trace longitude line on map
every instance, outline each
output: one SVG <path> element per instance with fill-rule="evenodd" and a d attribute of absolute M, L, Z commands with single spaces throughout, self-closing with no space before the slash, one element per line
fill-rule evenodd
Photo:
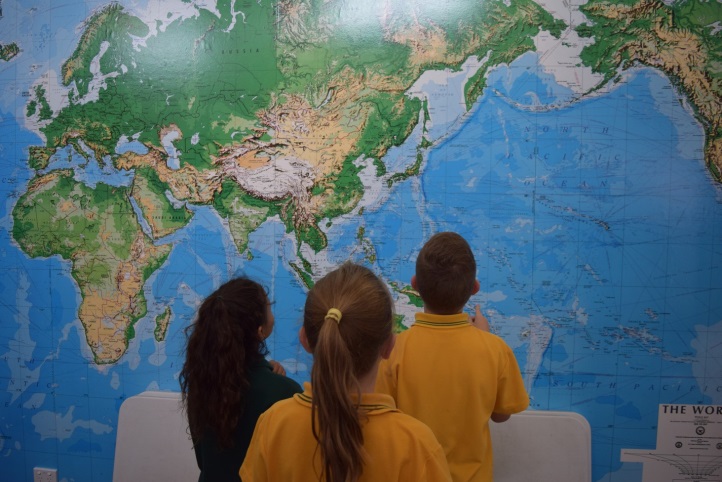
<path fill-rule="evenodd" d="M 670 233 L 672 210 L 668 208 L 665 230 L 665 250 L 663 280 L 664 278 L 664 286 L 662 302 L 663 306 L 663 312 L 668 314 L 668 295 L 671 291 L 670 286 L 671 281 L 669 276 L 670 270 L 670 263 L 669 259 L 670 253 Z M 667 159 L 668 164 L 667 173 L 667 184 L 666 197 L 667 205 L 671 206 L 672 190 L 672 178 L 671 159 Z M 661 378 L 663 372 L 664 356 L 658 356 L 658 373 Z M 663 345 L 666 338 L 666 321 L 661 323 L 661 338 Z M 660 386 L 657 396 L 657 406 L 663 402 L 662 397 L 662 391 Z M 668 148 L 663 150 L 665 156 L 672 150 Z M 664 141 L 671 143 L 671 138 L 669 135 Z"/>
<path fill-rule="evenodd" d="M 617 316 L 619 324 L 623 323 L 622 316 L 622 303 L 624 292 L 624 283 L 625 267 L 624 258 L 626 230 L 626 226 L 623 225 L 621 234 L 622 242 L 621 246 L 622 252 L 622 262 L 620 267 L 619 288 L 619 299 L 617 304 L 619 308 L 618 316 Z M 626 180 L 627 170 L 627 165 L 629 152 L 628 148 L 629 142 L 629 115 L 624 115 L 624 134 L 623 139 L 624 161 L 622 178 Z M 616 461 L 615 457 L 614 442 L 617 438 L 616 429 L 616 423 L 617 413 L 615 410 L 611 416 L 611 438 L 612 450 L 609 451 L 610 459 L 608 463 L 612 467 Z M 619 377 L 619 354 L 617 353 L 615 357 L 615 372 L 614 376 L 615 384 Z M 625 196 L 625 202 L 621 205 L 624 212 L 622 219 L 626 219 L 626 209 L 628 205 L 626 201 L 626 184 L 622 195 Z M 624 96 L 625 102 L 625 112 L 628 112 L 630 100 L 629 95 Z M 623 89 L 627 89 L 627 83 L 625 82 L 618 88 Z"/>
<path fill-rule="evenodd" d="M 538 164 L 538 150 L 539 146 L 538 131 L 538 114 L 532 112 L 533 118 L 534 135 L 533 152 L 532 159 L 534 164 L 533 169 L 533 177 L 534 181 L 531 201 L 532 217 L 531 242 L 531 261 L 532 265 L 530 274 L 531 290 L 530 297 L 533 304 L 539 312 L 543 324 L 544 316 L 540 306 L 538 304 L 534 292 L 536 284 L 535 276 L 536 272 L 535 268 L 536 250 L 537 209 L 537 202 Z M 539 83 L 539 64 L 537 59 L 536 71 L 534 77 L 535 86 L 534 91 L 538 93 Z M 551 390 L 546 390 L 546 407 L 549 407 L 551 400 Z M 553 376 L 551 361 L 553 355 L 550 351 L 549 377 Z M 534 381 L 531 380 L 528 385 L 532 390 Z M 540 366 L 544 360 L 539 360 Z M 531 320 L 532 313 L 529 314 Z"/>

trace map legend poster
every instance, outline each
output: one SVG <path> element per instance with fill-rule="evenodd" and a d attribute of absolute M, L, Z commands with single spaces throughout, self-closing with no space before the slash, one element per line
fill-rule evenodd
<path fill-rule="evenodd" d="M 651 451 L 641 450 L 622 450 L 622 461 L 632 462 L 636 461 L 644 464 L 644 474 L 642 482 L 717 482 L 722 480 L 722 405 L 687 405 L 665 404 L 659 406 L 659 413 L 656 450 Z"/>

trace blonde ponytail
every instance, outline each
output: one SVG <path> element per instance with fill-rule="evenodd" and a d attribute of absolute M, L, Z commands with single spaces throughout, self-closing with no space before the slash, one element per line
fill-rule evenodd
<path fill-rule="evenodd" d="M 304 311 L 304 329 L 314 356 L 311 378 L 313 392 L 312 401 L 312 429 L 320 449 L 326 482 L 355 482 L 362 473 L 365 456 L 359 409 L 361 391 L 358 378 L 368 373 L 374 366 L 380 355 L 381 346 L 391 337 L 393 305 L 389 290 L 370 270 L 362 266 L 346 263 L 317 282 L 308 295 Z"/>
<path fill-rule="evenodd" d="M 358 402 L 354 402 L 349 393 L 349 387 L 355 386 L 360 398 L 357 379 L 354 374 L 352 355 L 341 336 L 339 326 L 334 319 L 328 317 L 324 320 L 314 351 L 314 363 L 312 368 L 311 379 L 313 390 L 312 413 L 312 428 L 314 437 L 318 440 L 323 458 L 325 478 L 326 482 L 344 482 L 357 480 L 362 471 L 363 459 L 363 437 L 358 416 Z"/>

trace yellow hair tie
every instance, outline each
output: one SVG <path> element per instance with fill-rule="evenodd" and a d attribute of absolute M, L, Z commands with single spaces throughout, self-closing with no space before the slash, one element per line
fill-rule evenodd
<path fill-rule="evenodd" d="M 332 309 L 329 309 L 326 315 L 326 318 L 331 318 L 335 320 L 337 324 L 340 324 L 341 318 L 342 320 L 342 315 L 341 311 L 335 308 L 330 308 Z"/>

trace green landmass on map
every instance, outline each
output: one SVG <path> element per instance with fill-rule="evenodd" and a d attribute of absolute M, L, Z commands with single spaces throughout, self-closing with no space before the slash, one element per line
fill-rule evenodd
<path fill-rule="evenodd" d="M 697 117 L 705 128 L 705 139 L 704 153 L 706 162 L 712 174 L 718 181 L 722 181 L 722 40 L 714 23 L 722 18 L 722 5 L 718 2 L 675 2 L 671 6 L 659 1 L 647 0 L 615 3 L 597 0 L 591 0 L 579 8 L 590 21 L 576 28 L 581 37 L 594 37 L 595 42 L 584 48 L 581 55 L 582 61 L 596 72 L 603 74 L 606 81 L 614 80 L 625 69 L 640 63 L 660 70 L 666 74 L 689 101 Z"/>
<path fill-rule="evenodd" d="M 154 337 L 156 341 L 161 342 L 165 339 L 168 327 L 169 326 L 172 312 L 169 306 L 164 309 L 162 313 L 156 316 L 155 320 Z"/>
<path fill-rule="evenodd" d="M 99 159 L 111 154 L 121 137 L 140 133 L 138 140 L 160 149 L 160 132 L 172 122 L 185 137 L 174 145 L 181 153 L 181 163 L 189 163 L 200 172 L 212 169 L 223 147 L 246 145 L 258 160 L 262 156 L 307 154 L 337 150 L 321 161 L 312 196 L 315 206 L 307 207 L 308 199 L 293 199 L 288 228 L 317 251 L 328 243 L 317 222 L 350 212 L 363 193 L 353 161 L 363 154 L 374 160 L 379 176 L 386 172 L 381 159 L 390 147 L 402 144 L 418 122 L 422 101 L 405 96 L 405 92 L 424 69 L 459 66 L 470 55 L 482 55 L 492 49 L 512 59 L 522 50 L 534 48 L 530 39 L 542 25 L 560 33 L 562 26 L 531 1 L 522 1 L 508 9 L 500 2 L 481 7 L 474 2 L 461 2 L 453 18 L 445 18 L 441 29 L 438 18 L 422 15 L 422 25 L 409 22 L 405 7 L 396 13 L 389 24 L 406 38 L 392 42 L 380 24 L 360 32 L 337 29 L 325 36 L 323 24 L 353 13 L 353 4 L 340 2 L 333 10 L 310 2 L 282 2 L 275 13 L 271 6 L 251 4 L 244 8 L 246 22 L 229 31 L 230 14 L 219 18 L 204 9 L 195 19 L 172 23 L 164 32 L 145 40 L 145 48 L 133 49 L 132 38 L 148 35 L 148 27 L 114 3 L 89 19 L 78 46 L 62 70 L 63 85 L 75 87 L 78 100 L 87 94 L 91 79 L 90 62 L 107 46 L 100 59 L 101 73 L 122 72 L 122 66 L 136 66 L 120 76 L 106 79 L 96 102 L 73 103 L 58 113 L 53 122 L 44 128 L 48 147 L 64 147 L 79 137 Z M 318 118 L 331 124 L 323 126 L 315 119 L 304 119 L 325 143 L 283 136 L 278 128 L 272 137 L 268 132 L 289 105 L 296 108 L 298 103 L 318 109 Z M 490 42 L 501 24 L 522 25 L 524 44 Z M 419 33 L 429 32 L 429 47 L 439 52 L 414 52 L 412 39 Z M 219 2 L 218 11 L 230 13 L 231 2 Z M 187 141 L 193 132 L 202 140 L 195 145 Z M 343 135 L 344 145 L 333 144 L 331 137 Z M 173 180 L 163 179 L 173 190 Z M 190 202 L 207 202 L 191 198 Z"/>
<path fill-rule="evenodd" d="M 187 225 L 193 217 L 193 213 L 183 205 L 178 207 L 173 205 L 166 194 L 170 187 L 160 180 L 156 171 L 148 167 L 141 167 L 136 169 L 132 187 L 131 195 L 138 205 L 151 230 L 153 238 L 160 238 L 172 233 Z"/>
<path fill-rule="evenodd" d="M 273 202 L 255 198 L 246 193 L 236 184 L 229 180 L 224 182 L 219 193 L 214 199 L 213 206 L 222 217 L 228 220 L 229 231 L 239 252 L 244 252 L 247 248 L 249 235 L 267 219 L 272 216 L 279 215 L 286 210 L 287 200 Z"/>
<path fill-rule="evenodd" d="M 9 44 L 0 44 L 0 60 L 7 61 L 5 62 L 12 60 L 21 51 L 16 43 L 11 43 Z"/>
<path fill-rule="evenodd" d="M 48 257 L 57 255 L 70 262 L 72 276 L 79 288 L 82 299 L 78 315 L 85 329 L 86 340 L 98 364 L 115 363 L 126 351 L 130 337 L 134 336 L 133 325 L 146 314 L 146 303 L 142 292 L 146 279 L 167 259 L 171 246 L 154 246 L 136 223 L 128 222 L 134 215 L 127 188 L 110 186 L 100 183 L 93 188 L 75 180 L 71 170 L 58 170 L 35 178 L 18 201 L 13 212 L 13 237 L 30 257 Z"/>
<path fill-rule="evenodd" d="M 394 333 L 398 334 L 408 329 L 408 325 L 407 327 L 403 322 L 406 316 L 398 314 L 395 314 L 393 320 L 393 329 Z"/>
<path fill-rule="evenodd" d="M 51 156 L 55 153 L 54 149 L 47 148 L 39 146 L 31 146 L 29 149 L 29 158 L 28 162 L 31 169 L 36 170 L 41 170 L 47 168 L 49 164 Z"/>
<path fill-rule="evenodd" d="M 361 15 L 358 2 L 281 1 L 276 3 L 219 1 L 214 13 L 200 7 L 196 16 L 168 23 L 151 34 L 151 29 L 117 3 L 110 4 L 87 19 L 76 48 L 61 68 L 61 85 L 68 90 L 68 101 L 54 113 L 47 100 L 45 87 L 37 85 L 26 107 L 27 118 L 36 119 L 47 142 L 29 149 L 29 165 L 39 171 L 52 167 L 52 154 L 69 146 L 87 159 L 136 173 L 130 188 L 113 188 L 100 184 L 91 190 L 65 172 L 39 173 L 13 211 L 15 239 L 30 256 L 61 256 L 71 261 L 83 300 L 79 314 L 86 328 L 101 320 L 116 319 L 123 340 L 107 347 L 103 337 L 85 334 L 99 364 L 118 360 L 133 333 L 133 322 L 146 313 L 142 285 L 169 253 L 169 246 L 155 246 L 140 226 L 147 221 L 153 240 L 171 234 L 191 222 L 193 205 L 211 205 L 226 222 L 239 253 L 247 252 L 249 234 L 275 215 L 297 239 L 298 260 L 289 264 L 306 287 L 313 286 L 313 266 L 302 253 L 302 245 L 318 253 L 328 245 L 325 231 L 335 219 L 354 211 L 365 192 L 361 176 L 368 165 L 387 188 L 419 174 L 429 141 L 422 135 L 414 165 L 390 174 L 383 158 L 390 149 L 407 141 L 414 128 L 430 120 L 427 103 L 406 93 L 425 70 L 458 69 L 472 56 L 486 60 L 464 85 L 465 104 L 468 110 L 483 92 L 489 71 L 535 49 L 533 39 L 542 30 L 558 38 L 567 26 L 531 0 L 493 1 L 462 0 L 443 4 L 408 2 L 384 3 L 384 15 Z M 663 70 L 688 97 L 707 132 L 705 155 L 712 172 L 719 178 L 722 155 L 719 40 L 708 25 L 719 16 L 719 4 L 664 4 L 651 1 L 612 3 L 593 0 L 580 8 L 591 21 L 576 28 L 579 35 L 596 39 L 582 53 L 582 61 L 612 83 L 623 69 L 638 62 Z M 136 283 L 110 312 L 90 303 L 130 276 Z M 142 142 L 148 152 L 116 152 L 117 145 L 128 138 Z M 369 259 L 376 259 L 373 248 L 359 232 L 359 245 Z M 178 166 L 171 167 L 166 141 L 171 138 Z M 58 222 L 67 208 L 75 222 Z M 131 207 L 131 197 L 139 207 L 141 221 Z M 93 60 L 99 61 L 100 73 L 90 69 Z M 144 257 L 128 255 L 143 251 Z"/>
<path fill-rule="evenodd" d="M 34 89 L 34 95 L 28 103 L 26 107 L 26 116 L 31 117 L 37 114 L 40 121 L 44 121 L 52 119 L 53 113 L 49 103 L 46 98 L 45 94 L 46 94 L 44 87 L 41 85 L 37 85 Z"/>
<path fill-rule="evenodd" d="M 411 304 L 419 308 L 423 308 L 423 301 L 418 293 L 411 285 L 407 285 L 401 286 L 397 282 L 393 282 L 389 284 L 393 290 L 408 297 Z"/>

